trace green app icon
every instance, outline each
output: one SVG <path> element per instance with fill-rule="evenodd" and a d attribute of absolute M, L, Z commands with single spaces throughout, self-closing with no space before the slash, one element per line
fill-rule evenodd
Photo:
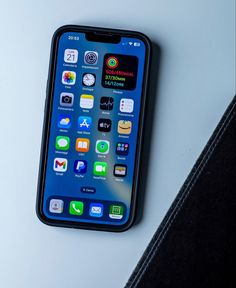
<path fill-rule="evenodd" d="M 67 151 L 69 149 L 70 143 L 70 138 L 66 136 L 57 136 L 56 139 L 56 149 L 59 150 Z"/>
<path fill-rule="evenodd" d="M 107 154 L 108 154 L 109 150 L 110 143 L 108 142 L 110 141 L 102 140 L 97 140 L 96 143 L 96 150 L 95 148 L 96 153 Z"/>
<path fill-rule="evenodd" d="M 119 220 L 123 218 L 124 213 L 124 209 L 123 206 L 117 205 L 110 205 L 109 210 L 109 217 L 113 219 L 119 219 Z"/>
<path fill-rule="evenodd" d="M 70 202 L 69 213 L 73 215 L 78 215 L 78 216 L 83 214 L 84 205 L 83 202 L 79 201 L 72 201 Z"/>
<path fill-rule="evenodd" d="M 105 162 L 94 162 L 93 173 L 94 175 L 101 176 L 106 176 L 107 174 L 108 168 L 108 164 Z"/>

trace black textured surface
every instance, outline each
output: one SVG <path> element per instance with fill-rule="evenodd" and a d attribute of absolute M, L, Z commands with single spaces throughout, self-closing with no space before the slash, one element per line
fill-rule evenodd
<path fill-rule="evenodd" d="M 231 288 L 236 287 L 236 106 L 236 96 L 228 108 L 192 170 L 167 214 L 127 283 L 126 288 L 131 287 L 144 288 L 148 287 L 169 288 L 193 288 L 197 287 L 206 288 Z"/>

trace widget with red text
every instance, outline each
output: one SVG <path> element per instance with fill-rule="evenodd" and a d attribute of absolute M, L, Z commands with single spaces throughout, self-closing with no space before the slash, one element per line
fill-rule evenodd
<path fill-rule="evenodd" d="M 109 54 L 105 54 L 103 63 L 102 86 L 106 88 L 120 89 L 125 90 L 134 90 L 136 86 L 137 78 L 138 62 L 138 58 L 135 56 L 117 54 L 113 54 L 107 53 Z"/>

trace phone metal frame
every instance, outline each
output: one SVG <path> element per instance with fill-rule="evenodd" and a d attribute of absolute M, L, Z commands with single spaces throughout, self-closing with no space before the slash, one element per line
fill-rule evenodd
<path fill-rule="evenodd" d="M 143 133 L 146 105 L 146 101 L 148 90 L 148 82 L 150 70 L 151 48 L 151 41 L 147 36 L 139 32 L 126 30 L 113 29 L 96 27 L 72 25 L 67 25 L 61 27 L 55 31 L 52 40 L 50 58 L 49 71 L 48 75 L 44 114 L 44 120 L 41 146 L 37 193 L 36 208 L 36 213 L 39 219 L 44 223 L 51 226 L 55 226 L 71 228 L 108 231 L 117 232 L 121 232 L 125 231 L 131 227 L 135 220 L 137 205 L 137 200 L 140 171 L 140 162 L 142 151 Z M 88 223 L 65 220 L 57 220 L 48 218 L 43 212 L 43 201 L 47 159 L 49 139 L 53 98 L 55 74 L 57 59 L 57 53 L 59 38 L 64 32 L 80 32 L 84 33 L 89 32 L 107 33 L 121 36 L 122 37 L 131 37 L 140 39 L 145 43 L 146 49 L 145 61 L 143 79 L 141 101 L 139 121 L 138 120 L 139 129 L 137 137 L 137 143 L 135 157 L 134 173 L 129 217 L 126 223 L 122 225 L 99 224 L 95 223 Z"/>

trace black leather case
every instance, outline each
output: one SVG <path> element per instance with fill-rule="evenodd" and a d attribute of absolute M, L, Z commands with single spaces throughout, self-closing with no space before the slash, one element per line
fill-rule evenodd
<path fill-rule="evenodd" d="M 156 287 L 161 288 L 167 287 L 184 288 L 211 288 L 222 287 L 220 288 L 236 287 L 236 96 L 235 96 L 185 182 L 159 228 L 156 232 L 125 287 L 130 288 Z"/>

